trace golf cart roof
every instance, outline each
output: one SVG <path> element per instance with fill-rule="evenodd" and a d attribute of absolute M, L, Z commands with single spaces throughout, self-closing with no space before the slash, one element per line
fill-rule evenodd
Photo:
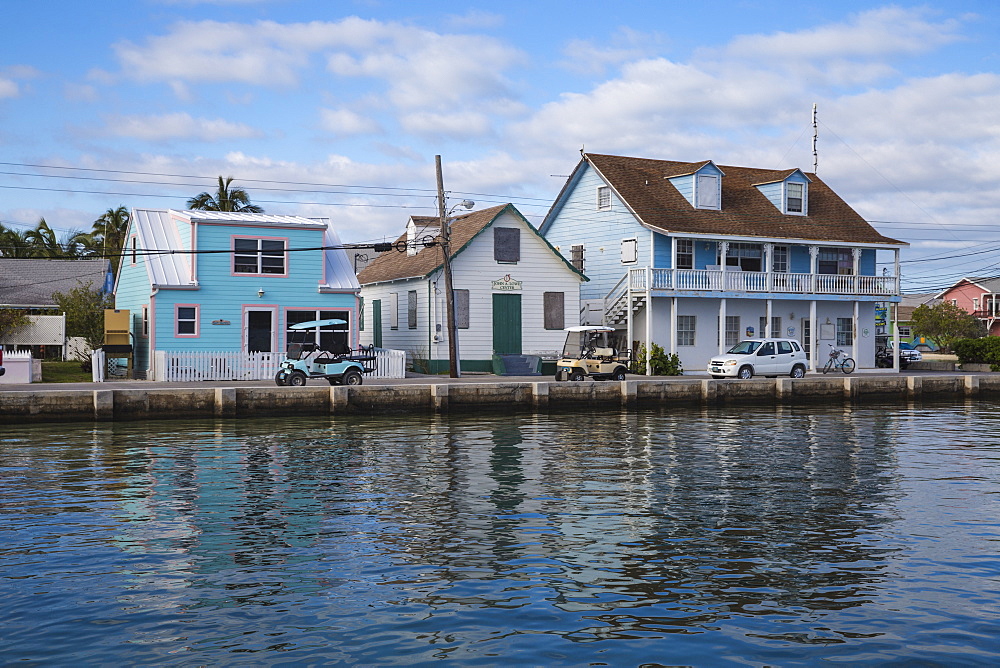
<path fill-rule="evenodd" d="M 616 330 L 612 327 L 606 326 L 571 326 L 573 327 L 568 327 L 563 331 L 572 332 L 612 332 Z"/>
<path fill-rule="evenodd" d="M 289 326 L 289 329 L 293 330 L 310 329 L 334 325 L 347 324 L 347 321 L 340 319 L 325 319 L 321 320 L 308 321 L 299 323 Z"/>

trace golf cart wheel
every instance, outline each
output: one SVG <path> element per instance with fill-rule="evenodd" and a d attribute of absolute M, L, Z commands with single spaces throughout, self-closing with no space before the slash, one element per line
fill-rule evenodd
<path fill-rule="evenodd" d="M 738 378 L 743 379 L 751 379 L 753 376 L 753 369 L 748 365 L 740 368 L 738 372 Z"/>
<path fill-rule="evenodd" d="M 341 382 L 339 378 L 333 377 L 327 377 L 327 380 L 331 386 L 333 386 L 341 384 Z"/>
<path fill-rule="evenodd" d="M 615 381 L 624 381 L 626 378 L 626 372 L 623 367 L 619 367 L 612 373 L 611 379 Z"/>
<path fill-rule="evenodd" d="M 801 365 L 795 365 L 792 369 L 790 375 L 791 378 L 803 378 L 805 375 L 805 367 Z"/>
<path fill-rule="evenodd" d="M 287 385 L 297 387 L 306 385 L 307 381 L 307 377 L 303 372 L 299 371 L 293 371 L 289 376 L 287 380 Z"/>
<path fill-rule="evenodd" d="M 585 376 L 582 372 L 578 370 L 573 370 L 575 371 L 570 372 L 568 380 L 573 382 L 584 381 Z"/>
<path fill-rule="evenodd" d="M 342 377 L 342 384 L 350 386 L 355 385 L 361 385 L 363 381 L 362 375 L 355 368 L 344 373 Z"/>
<path fill-rule="evenodd" d="M 273 377 L 277 386 L 283 386 L 287 385 L 287 378 L 284 372 L 280 371 Z"/>
<path fill-rule="evenodd" d="M 560 369 L 560 371 L 557 371 L 554 377 L 555 381 L 560 382 L 564 381 L 566 379 L 563 377 L 563 373 Z"/>

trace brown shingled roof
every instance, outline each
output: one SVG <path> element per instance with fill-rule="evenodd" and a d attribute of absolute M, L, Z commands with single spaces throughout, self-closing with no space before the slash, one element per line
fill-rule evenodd
<path fill-rule="evenodd" d="M 423 247 L 417 254 L 411 256 L 404 252 L 393 250 L 382 253 L 358 274 L 358 279 L 361 284 L 368 284 L 394 280 L 418 277 L 426 277 L 442 266 L 443 258 L 440 246 Z M 500 214 L 508 205 L 500 205 L 462 215 L 453 219 L 451 225 L 451 244 L 455 255 L 474 237 Z M 439 219 L 435 217 L 414 216 L 412 220 L 420 226 L 436 224 Z M 395 243 L 406 242 L 405 231 Z"/>
<path fill-rule="evenodd" d="M 584 158 L 605 178 L 643 223 L 667 233 L 681 233 L 763 237 L 856 243 L 902 244 L 897 240 L 881 235 L 819 178 L 815 174 L 802 172 L 811 180 L 808 190 L 808 216 L 782 214 L 754 185 L 782 180 L 796 170 L 773 170 L 718 165 L 723 173 L 721 210 L 695 209 L 666 178 L 692 173 L 708 162 L 680 162 L 585 153 Z"/>

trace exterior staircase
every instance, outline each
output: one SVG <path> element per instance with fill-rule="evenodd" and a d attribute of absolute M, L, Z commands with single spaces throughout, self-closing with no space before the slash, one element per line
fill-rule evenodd
<path fill-rule="evenodd" d="M 495 375 L 504 376 L 536 376 L 541 375 L 541 357 L 530 355 L 493 354 L 493 371 Z"/>

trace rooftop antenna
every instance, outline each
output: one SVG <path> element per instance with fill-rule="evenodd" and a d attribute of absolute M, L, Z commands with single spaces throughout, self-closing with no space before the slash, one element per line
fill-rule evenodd
<path fill-rule="evenodd" d="M 812 116 L 813 134 L 812 141 L 813 163 L 813 174 L 817 173 L 818 169 L 818 157 L 817 144 L 818 136 L 817 113 L 817 105 L 815 102 L 812 107 Z"/>

